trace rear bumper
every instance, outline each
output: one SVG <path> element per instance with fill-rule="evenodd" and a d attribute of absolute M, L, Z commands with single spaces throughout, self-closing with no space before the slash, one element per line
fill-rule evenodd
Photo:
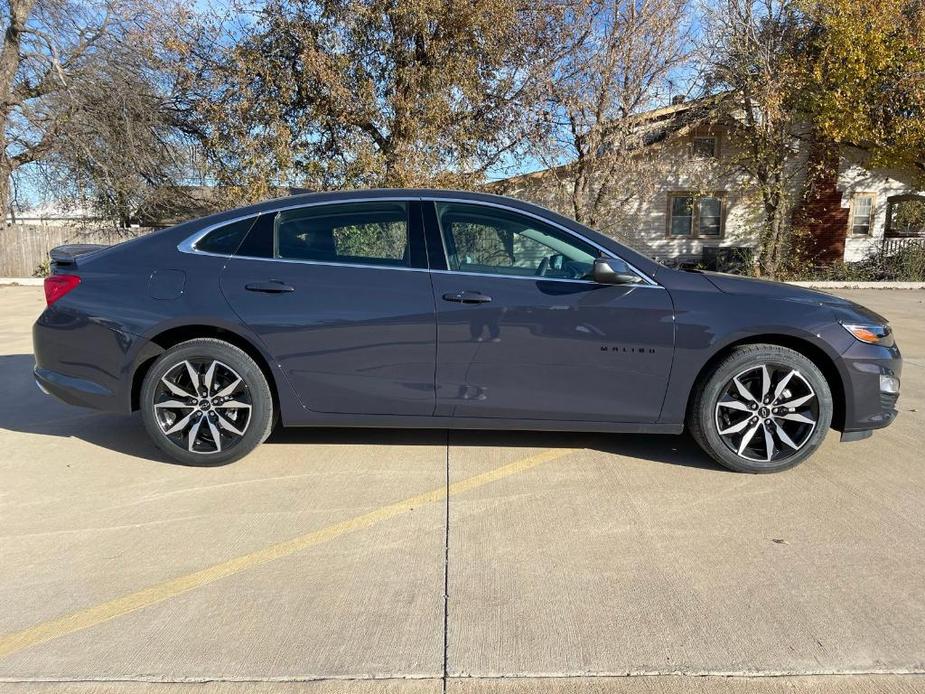
<path fill-rule="evenodd" d="M 37 385 L 44 391 L 69 404 L 114 412 L 127 413 L 131 411 L 131 398 L 132 366 L 142 339 L 112 327 L 78 312 L 52 307 L 43 312 L 33 326 L 34 374 Z"/>
<path fill-rule="evenodd" d="M 68 404 L 106 410 L 118 409 L 114 394 L 108 388 L 92 381 L 76 378 L 47 369 L 36 366 L 33 370 L 36 384 L 42 392 L 51 395 Z"/>
<path fill-rule="evenodd" d="M 897 414 L 897 401 L 900 393 L 884 392 L 881 387 L 884 380 L 881 376 L 897 379 L 901 385 L 902 361 L 899 349 L 895 346 L 890 348 L 856 342 L 843 353 L 842 358 L 846 387 L 844 432 L 861 432 L 885 427 L 893 422 Z"/>

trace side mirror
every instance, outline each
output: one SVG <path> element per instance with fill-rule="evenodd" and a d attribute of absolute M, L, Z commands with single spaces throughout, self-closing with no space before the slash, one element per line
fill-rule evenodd
<path fill-rule="evenodd" d="M 604 284 L 636 284 L 641 282 L 641 278 L 636 274 L 630 270 L 626 263 L 619 259 L 599 257 L 595 259 L 592 271 L 592 279 L 596 282 Z"/>

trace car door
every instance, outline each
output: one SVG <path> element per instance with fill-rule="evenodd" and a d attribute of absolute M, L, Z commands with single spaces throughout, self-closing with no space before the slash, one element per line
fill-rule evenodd
<path fill-rule="evenodd" d="M 437 414 L 465 417 L 599 421 L 652 422 L 658 418 L 666 389 L 673 352 L 673 310 L 668 292 L 655 284 L 604 285 L 587 279 L 600 249 L 568 231 L 524 213 L 489 205 L 437 200 L 425 216 L 439 231 L 429 230 L 429 238 L 442 238 L 448 269 L 432 271 L 438 330 L 437 383 Z"/>
<path fill-rule="evenodd" d="M 315 205 L 261 215 L 222 274 L 221 289 L 237 315 L 260 337 L 269 353 L 282 367 L 307 409 L 324 413 L 433 415 L 434 408 L 435 312 L 420 220 L 420 202 L 382 199 L 364 202 Z"/>

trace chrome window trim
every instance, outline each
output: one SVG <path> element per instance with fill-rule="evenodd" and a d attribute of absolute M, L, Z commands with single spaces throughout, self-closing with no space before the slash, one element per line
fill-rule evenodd
<path fill-rule="evenodd" d="M 288 210 L 325 205 L 348 204 L 380 201 L 385 202 L 449 202 L 496 208 L 536 219 L 592 246 L 610 258 L 619 259 L 641 278 L 644 283 L 629 285 L 611 285 L 665 289 L 635 266 L 599 244 L 564 226 L 537 214 L 500 203 L 441 195 L 420 196 L 390 196 L 358 197 L 342 201 L 332 200 L 285 205 L 234 217 L 216 223 L 196 232 L 178 244 L 177 249 L 181 252 L 229 259 L 233 257 L 243 259 L 343 267 L 353 267 L 418 272 L 432 272 L 473 276 L 566 282 L 577 282 L 598 285 L 594 280 L 572 279 L 468 272 L 367 264 L 259 257 L 215 253 L 198 250 L 195 244 L 209 233 L 220 227 L 247 219 L 270 213 L 274 214 Z M 441 228 L 440 233 L 446 262 L 449 267 L 445 244 Z"/>

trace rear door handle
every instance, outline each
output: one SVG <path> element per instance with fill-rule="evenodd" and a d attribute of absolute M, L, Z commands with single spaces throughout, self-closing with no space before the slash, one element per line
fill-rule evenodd
<path fill-rule="evenodd" d="M 295 288 L 281 281 L 275 280 L 269 280 L 267 281 L 250 283 L 245 285 L 245 289 L 249 291 L 268 293 L 285 293 L 294 291 Z"/>
<path fill-rule="evenodd" d="M 492 298 L 489 296 L 476 291 L 459 291 L 444 294 L 443 299 L 447 301 L 468 304 L 478 304 L 491 302 Z"/>

